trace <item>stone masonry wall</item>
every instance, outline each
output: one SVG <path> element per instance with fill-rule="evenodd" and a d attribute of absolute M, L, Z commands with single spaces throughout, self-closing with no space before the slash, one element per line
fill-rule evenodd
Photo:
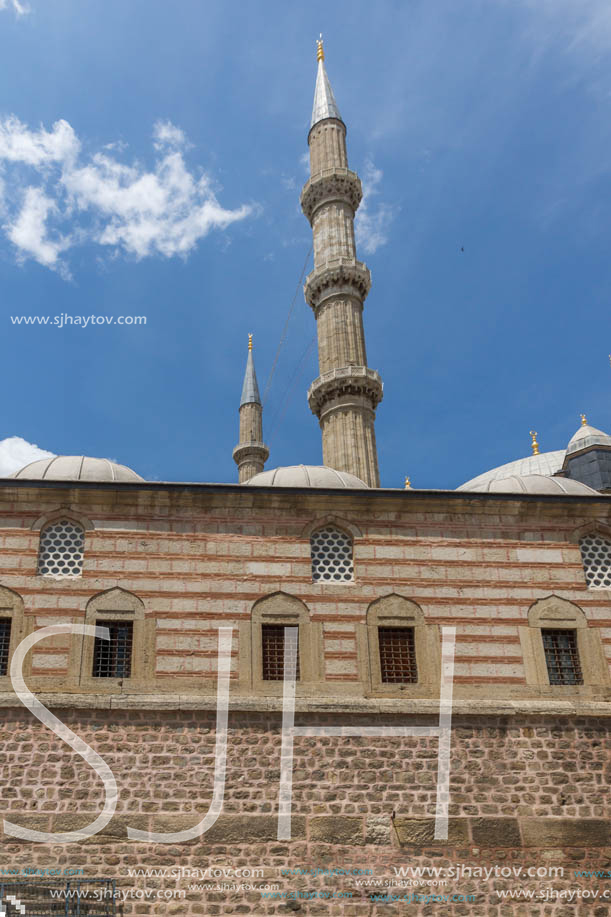
<path fill-rule="evenodd" d="M 293 777 L 293 836 L 290 842 L 276 840 L 280 752 L 280 719 L 277 714 L 233 713 L 230 717 L 225 803 L 219 821 L 200 839 L 183 844 L 157 845 L 127 841 L 126 826 L 163 831 L 181 830 L 197 823 L 208 810 L 211 797 L 215 733 L 213 711 L 60 711 L 56 714 L 106 760 L 116 776 L 120 795 L 114 820 L 102 833 L 85 842 L 64 846 L 21 842 L 3 835 L 3 867 L 81 868 L 86 876 L 114 876 L 127 896 L 117 913 L 127 915 L 304 914 L 379 915 L 399 913 L 600 915 L 608 914 L 608 902 L 502 901 L 496 893 L 524 888 L 537 890 L 610 889 L 611 881 L 575 877 L 572 870 L 611 869 L 608 792 L 611 744 L 606 720 L 591 718 L 458 717 L 452 732 L 450 823 L 448 842 L 433 842 L 438 745 L 433 738 L 296 738 Z M 104 791 L 94 772 L 63 743 L 20 708 L 4 708 L 0 733 L 3 818 L 39 830 L 72 830 L 91 822 L 101 811 Z M 499 877 L 450 879 L 442 887 L 392 887 L 393 893 L 474 895 L 473 900 L 423 904 L 373 902 L 370 897 L 381 889 L 362 886 L 354 876 L 282 876 L 281 869 L 373 869 L 372 880 L 396 879 L 395 866 L 451 867 L 459 864 L 501 868 L 563 867 L 565 876 L 522 880 Z M 204 883 L 238 883 L 250 880 L 128 875 L 130 869 L 192 869 L 199 867 L 264 868 L 253 886 L 277 885 L 273 894 L 300 893 L 300 899 L 263 898 L 259 890 L 204 889 Z M 372 723 L 354 715 L 297 715 L 297 724 L 351 725 Z M 135 896 L 146 888 L 154 894 L 183 890 L 186 897 L 145 902 Z M 382 717 L 375 724 L 430 724 L 430 719 Z M 323 892 L 351 894 L 351 899 L 305 898 Z"/>

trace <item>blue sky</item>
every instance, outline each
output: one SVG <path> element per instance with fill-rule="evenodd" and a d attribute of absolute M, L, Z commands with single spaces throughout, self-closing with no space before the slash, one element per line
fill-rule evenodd
<path fill-rule="evenodd" d="M 367 198 L 360 219 L 358 253 L 374 274 L 365 314 L 369 366 L 380 371 L 386 387 L 376 426 L 383 486 L 401 486 L 407 473 L 415 487 L 451 488 L 489 468 L 530 453 L 529 429 L 537 429 L 542 450 L 564 449 L 584 410 L 593 425 L 609 430 L 610 275 L 611 7 L 602 0 L 419 0 L 294 4 L 145 0 L 0 0 L 0 280 L 5 384 L 1 437 L 19 437 L 54 453 L 106 456 L 128 464 L 149 480 L 234 481 L 239 400 L 249 332 L 253 332 L 260 389 L 264 391 L 312 237 L 299 205 L 316 68 L 315 37 L 324 32 L 327 68 L 348 132 L 350 164 L 363 178 Z M 304 395 L 317 372 L 314 319 L 299 290 L 264 410 L 265 437 L 272 450 L 268 466 L 321 462 L 320 432 Z M 146 316 L 147 326 L 31 327 L 12 325 L 11 316 L 61 315 Z"/>

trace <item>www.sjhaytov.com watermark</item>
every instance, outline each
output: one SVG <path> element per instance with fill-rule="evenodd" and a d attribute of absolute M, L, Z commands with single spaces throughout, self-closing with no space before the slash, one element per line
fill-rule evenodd
<path fill-rule="evenodd" d="M 64 313 L 57 316 L 10 316 L 12 325 L 19 325 L 34 326 L 38 325 L 54 327 L 60 329 L 73 326 L 84 328 L 96 326 L 123 325 L 147 325 L 147 316 L 101 316 L 91 315 L 87 316 L 75 315 L 75 316 Z"/>

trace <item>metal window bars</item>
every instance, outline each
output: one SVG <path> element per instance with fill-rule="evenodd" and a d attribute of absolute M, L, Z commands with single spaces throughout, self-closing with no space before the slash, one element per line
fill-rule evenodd
<path fill-rule="evenodd" d="M 11 627 L 12 622 L 10 618 L 0 618 L 0 676 L 8 675 L 9 649 L 10 645 Z"/>
<path fill-rule="evenodd" d="M 576 631 L 572 629 L 543 629 L 542 633 L 545 656 L 550 685 L 576 685 L 583 684 L 583 678 L 577 646 Z"/>
<path fill-rule="evenodd" d="M 270 681 L 282 681 L 284 676 L 285 632 L 285 624 L 278 625 L 262 625 L 262 658 L 263 680 Z M 300 679 L 299 656 L 299 649 L 297 644 L 296 673 L 296 680 Z"/>
<path fill-rule="evenodd" d="M 418 677 L 415 651 L 414 628 L 379 627 L 378 632 L 381 678 L 383 683 L 417 683 Z"/>
<path fill-rule="evenodd" d="M 108 628 L 110 639 L 106 640 L 96 637 L 94 647 L 93 677 L 129 678 L 131 674 L 133 635 L 133 623 L 129 622 L 98 620 L 96 626 Z"/>

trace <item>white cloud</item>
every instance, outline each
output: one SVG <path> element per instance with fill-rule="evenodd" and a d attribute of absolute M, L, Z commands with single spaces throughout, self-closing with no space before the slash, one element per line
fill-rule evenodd
<path fill-rule="evenodd" d="M 362 179 L 363 197 L 355 219 L 355 234 L 357 247 L 367 254 L 372 254 L 388 242 L 388 232 L 394 216 L 394 210 L 390 205 L 380 201 L 376 206 L 371 207 L 371 199 L 379 194 L 379 186 L 383 176 L 383 171 L 377 168 L 369 158 L 365 163 Z"/>
<path fill-rule="evenodd" d="M 55 163 L 71 163 L 79 153 L 80 144 L 71 126 L 64 120 L 57 121 L 49 133 L 42 127 L 37 131 L 31 131 L 13 115 L 0 122 L 0 158 L 10 163 L 21 163 L 38 168 Z"/>
<path fill-rule="evenodd" d="M 40 188 L 30 187 L 26 189 L 23 205 L 15 221 L 5 227 L 9 239 L 17 248 L 21 259 L 30 256 L 47 267 L 55 267 L 60 252 L 69 245 L 69 241 L 60 239 L 54 242 L 48 238 L 46 222 L 49 213 L 54 213 L 57 209 L 55 202 L 45 195 Z"/>
<path fill-rule="evenodd" d="M 7 477 L 32 462 L 47 457 L 53 457 L 54 453 L 41 449 L 36 445 L 30 443 L 18 436 L 12 436 L 0 441 L 0 477 Z"/>
<path fill-rule="evenodd" d="M 184 132 L 179 128 L 168 121 L 165 122 L 157 121 L 154 126 L 153 132 L 155 149 L 162 149 L 167 147 L 175 149 L 180 148 L 185 148 L 187 144 L 186 138 Z"/>
<path fill-rule="evenodd" d="M 152 138 L 156 156 L 153 168 L 148 170 L 140 163 L 127 164 L 116 158 L 124 152 L 121 144 L 110 144 L 87 158 L 83 156 L 81 142 L 67 121 L 58 121 L 51 130 L 31 130 L 12 115 L 0 122 L 0 165 L 11 179 L 12 196 L 4 201 L 5 233 L 15 246 L 20 260 L 30 257 L 47 267 L 67 272 L 59 255 L 74 245 L 85 242 L 106 246 L 115 254 L 121 252 L 137 257 L 187 255 L 212 229 L 223 229 L 257 211 L 251 204 L 227 210 L 219 203 L 208 174 L 189 171 L 183 155 L 188 143 L 183 131 L 169 122 L 156 122 Z M 30 183 L 32 171 L 36 174 L 37 188 Z"/>
<path fill-rule="evenodd" d="M 25 3 L 21 2 L 21 0 L 0 0 L 0 10 L 10 8 L 14 10 L 18 15 L 24 15 L 30 12 L 29 6 Z"/>

